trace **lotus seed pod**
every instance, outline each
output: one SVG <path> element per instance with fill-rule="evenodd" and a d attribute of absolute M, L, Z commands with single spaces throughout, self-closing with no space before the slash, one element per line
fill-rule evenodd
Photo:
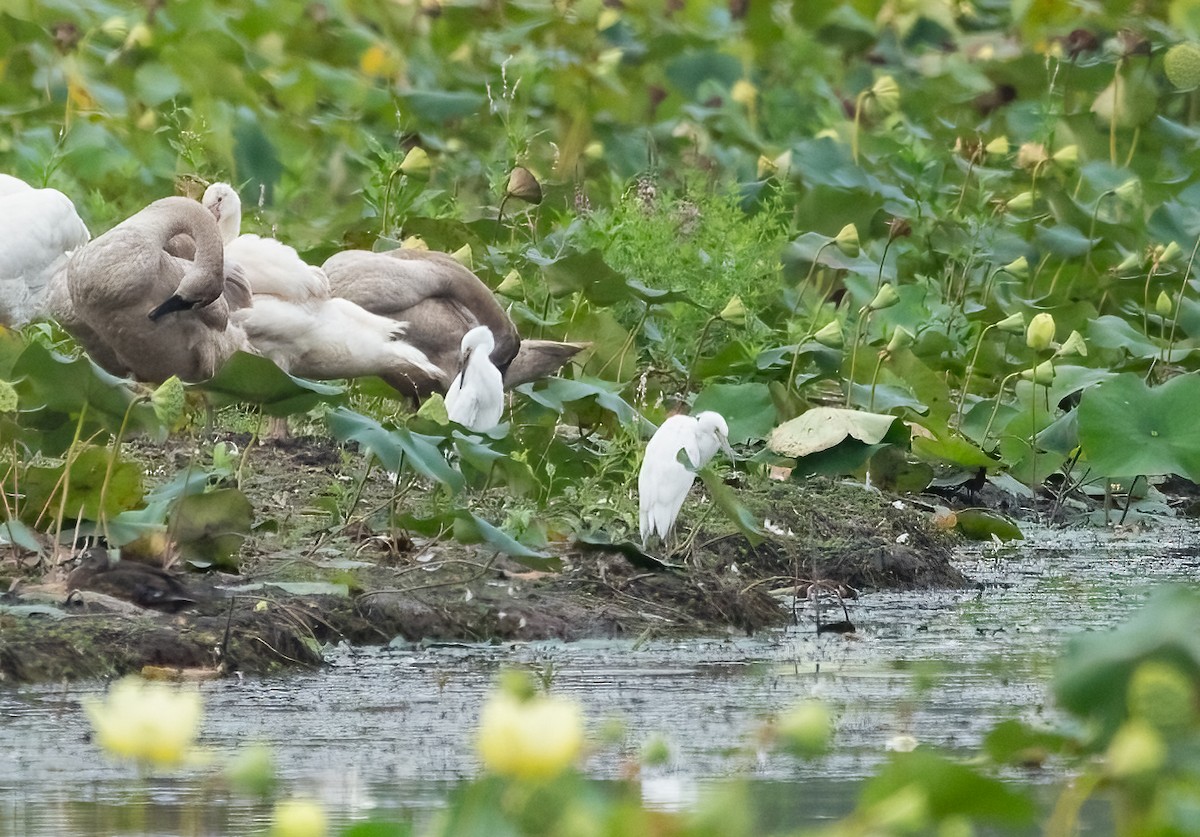
<path fill-rule="evenodd" d="M 1037 351 L 1042 351 L 1049 347 L 1054 338 L 1056 327 L 1053 316 L 1045 311 L 1037 314 L 1031 319 L 1026 332 L 1026 342 L 1028 347 Z"/>
<path fill-rule="evenodd" d="M 522 166 L 517 166 L 511 171 L 506 190 L 507 195 L 534 205 L 540 204 L 542 200 L 542 192 L 539 182 L 529 170 Z"/>
<path fill-rule="evenodd" d="M 1188 42 L 1175 45 L 1168 50 L 1164 58 L 1164 70 L 1168 79 L 1176 89 L 1190 89 L 1200 86 L 1200 45 Z"/>
<path fill-rule="evenodd" d="M 821 755 L 827 750 L 832 736 L 832 720 L 826 707 L 818 701 L 810 701 L 799 704 L 778 718 L 777 729 L 780 744 L 789 752 L 798 757 L 809 758 Z"/>
<path fill-rule="evenodd" d="M 1156 258 L 1159 263 L 1170 263 L 1176 261 L 1183 255 L 1181 247 L 1174 241 L 1170 241 Z"/>
<path fill-rule="evenodd" d="M 902 326 L 898 326 L 893 332 L 885 350 L 889 355 L 893 354 L 901 349 L 909 347 L 914 343 L 915 339 L 914 335 Z"/>
<path fill-rule="evenodd" d="M 1068 169 L 1072 168 L 1078 163 L 1079 151 L 1078 146 L 1074 144 L 1070 144 L 1060 149 L 1053 154 L 1052 159 L 1055 164 L 1063 168 Z"/>
<path fill-rule="evenodd" d="M 899 302 L 899 296 L 896 290 L 891 283 L 884 283 L 879 289 L 874 297 L 868 305 L 867 308 L 872 311 L 885 309 L 891 307 Z"/>
<path fill-rule="evenodd" d="M 513 298 L 518 298 L 524 296 L 523 286 L 523 282 L 519 273 L 514 269 L 509 271 L 501 282 L 496 288 L 497 292 Z"/>
<path fill-rule="evenodd" d="M 1128 687 L 1127 704 L 1131 716 L 1145 721 L 1159 730 L 1184 730 L 1191 727 L 1196 715 L 1196 688 L 1194 682 L 1174 665 L 1155 661 L 1150 661 L 1141 664 L 1134 672 Z"/>
<path fill-rule="evenodd" d="M 743 326 L 747 323 L 746 309 L 739 295 L 734 295 L 729 300 L 726 305 L 719 314 L 719 318 L 733 325 Z"/>
<path fill-rule="evenodd" d="M 1143 263 L 1143 255 L 1141 251 L 1135 250 L 1128 254 L 1114 269 L 1117 274 L 1125 274 L 1140 271 Z"/>
<path fill-rule="evenodd" d="M 17 392 L 11 383 L 0 379 L 0 413 L 15 412 L 18 408 L 19 402 Z"/>
<path fill-rule="evenodd" d="M 186 398 L 184 387 L 180 379 L 173 375 L 157 387 L 151 395 L 151 404 L 154 411 L 159 420 L 168 427 L 174 427 L 183 416 Z"/>
<path fill-rule="evenodd" d="M 1072 330 L 1066 341 L 1060 346 L 1056 352 L 1056 357 L 1069 356 L 1077 356 L 1086 357 L 1088 353 L 1086 343 L 1081 334 L 1076 330 Z"/>
<path fill-rule="evenodd" d="M 985 150 L 989 155 L 1000 156 L 1006 156 L 1010 151 L 1010 145 L 1007 137 L 1002 135 L 986 143 Z"/>
<path fill-rule="evenodd" d="M 861 250 L 859 234 L 856 227 L 853 223 L 849 223 L 842 228 L 834 239 L 835 244 L 840 252 L 844 255 L 850 258 L 855 258 L 860 254 Z"/>
<path fill-rule="evenodd" d="M 1021 280 L 1027 280 L 1029 277 L 1029 264 L 1026 256 L 1021 256 L 1005 265 L 1000 270 L 1015 278 Z"/>
<path fill-rule="evenodd" d="M 427 177 L 431 166 L 429 157 L 425 149 L 419 146 L 414 146 L 407 153 L 399 167 L 402 174 L 411 177 Z"/>
<path fill-rule="evenodd" d="M 472 249 L 469 244 L 465 244 L 450 254 L 451 258 L 458 262 L 468 269 L 472 269 L 473 261 L 473 254 Z"/>
<path fill-rule="evenodd" d="M 835 320 L 828 323 L 819 330 L 813 335 L 813 339 L 818 343 L 829 348 L 840 349 L 844 344 L 844 339 L 842 327 L 839 321 Z"/>
<path fill-rule="evenodd" d="M 1022 312 L 1017 312 L 1008 316 L 994 325 L 996 329 L 1005 333 L 1012 334 L 1022 334 L 1025 330 L 1025 321 Z"/>
<path fill-rule="evenodd" d="M 1031 369 L 1026 369 L 1021 372 L 1021 377 L 1026 380 L 1032 381 L 1035 385 L 1048 386 L 1053 382 L 1056 373 L 1052 361 L 1046 360 Z"/>
<path fill-rule="evenodd" d="M 1130 178 L 1117 187 L 1114 192 L 1118 199 L 1127 204 L 1133 205 L 1140 204 L 1141 200 L 1142 189 L 1140 181 L 1136 178 Z"/>
<path fill-rule="evenodd" d="M 1009 199 L 1006 204 L 1006 210 L 1014 212 L 1026 212 L 1033 208 L 1034 202 L 1034 196 L 1032 192 L 1028 191 L 1023 191 Z"/>

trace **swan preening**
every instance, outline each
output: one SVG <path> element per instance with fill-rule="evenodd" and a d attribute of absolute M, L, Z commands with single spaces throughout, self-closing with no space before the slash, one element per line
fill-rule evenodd
<path fill-rule="evenodd" d="M 52 279 L 64 268 L 71 252 L 86 243 L 91 236 L 69 198 L 55 189 L 35 189 L 20 179 L 7 175 L 0 175 L 0 325 L 19 326 L 45 314 L 47 291 Z"/>
<path fill-rule="evenodd" d="M 161 198 L 77 250 L 51 286 L 49 302 L 50 312 L 80 341 L 95 360 L 111 372 L 157 383 L 175 375 L 190 382 L 210 378 L 235 351 L 249 348 L 244 331 L 230 320 L 230 313 L 249 301 L 248 290 L 236 272 L 226 273 L 221 238 L 214 217 L 195 201 L 179 197 Z M 167 248 L 177 237 L 190 242 L 195 254 L 191 260 L 172 255 Z"/>
<path fill-rule="evenodd" d="M 553 373 L 583 347 L 576 344 L 521 340 L 510 317 L 475 274 L 443 253 L 401 250 L 384 253 L 349 251 L 332 256 L 322 268 L 306 264 L 292 247 L 272 238 L 241 232 L 241 201 L 230 184 L 212 183 L 200 203 L 181 197 L 159 199 L 92 241 L 68 198 L 53 189 L 34 189 L 19 179 L 0 173 L 0 324 L 21 324 L 48 312 L 58 319 L 100 365 L 114 373 L 156 383 L 174 375 L 191 382 L 211 377 L 237 349 L 267 356 L 291 374 L 320 380 L 375 375 L 414 400 L 449 389 L 457 379 L 457 392 L 475 392 L 469 381 L 486 379 L 488 396 L 481 418 L 460 421 L 467 427 L 495 426 L 502 410 L 502 395 L 493 397 L 498 379 L 508 388 Z"/>
<path fill-rule="evenodd" d="M 490 355 L 494 347 L 494 338 L 489 327 L 482 325 L 469 330 L 461 341 L 460 370 L 452 382 L 445 397 L 448 415 L 450 419 L 472 430 L 480 432 L 490 430 L 499 424 L 503 411 L 504 389 L 501 373 L 492 362 Z"/>

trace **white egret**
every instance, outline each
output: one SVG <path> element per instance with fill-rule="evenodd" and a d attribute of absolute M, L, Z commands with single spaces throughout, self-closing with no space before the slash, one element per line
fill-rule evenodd
<path fill-rule="evenodd" d="M 230 310 L 249 302 L 249 291 L 237 275 L 226 276 L 220 235 L 213 217 L 196 202 L 179 196 L 158 200 L 80 248 L 70 257 L 65 270 L 54 278 L 48 300 L 51 311 L 66 329 L 75 335 L 96 361 L 116 375 L 130 374 L 144 381 L 160 382 L 174 375 L 189 382 L 209 378 L 237 349 L 250 349 L 243 331 L 229 320 Z M 173 256 L 165 248 L 177 236 L 188 238 L 195 246 L 194 261 Z"/>
<path fill-rule="evenodd" d="M 499 424 L 503 411 L 504 392 L 502 375 L 489 358 L 495 343 L 491 330 L 486 326 L 481 325 L 470 330 L 462 337 L 460 369 L 450 386 L 445 399 L 447 410 L 451 420 L 478 432 L 487 431 Z"/>
<path fill-rule="evenodd" d="M 36 189 L 18 178 L 0 174 L 0 325 L 19 326 L 46 313 L 47 288 L 54 276 L 64 268 L 71 252 L 89 241 L 90 234 L 71 201 L 61 192 L 51 188 Z"/>
<path fill-rule="evenodd" d="M 331 256 L 323 265 L 334 295 L 354 302 L 374 313 L 409 323 L 406 339 L 425 353 L 445 374 L 441 387 L 429 387 L 410 393 L 416 399 L 444 389 L 458 369 L 462 338 L 471 329 L 481 325 L 490 328 L 496 346 L 489 352 L 493 364 L 500 370 L 506 388 L 551 375 L 585 346 L 545 340 L 521 340 L 511 319 L 488 288 L 475 274 L 446 254 L 422 250 L 396 249 L 382 253 L 358 250 L 345 251 Z"/>
<path fill-rule="evenodd" d="M 728 444 L 728 427 L 724 418 L 716 412 L 706 411 L 695 416 L 677 415 L 667 418 L 655 433 L 647 445 L 638 480 L 640 528 L 643 546 L 647 545 L 651 536 L 656 534 L 664 543 L 673 531 L 678 514 L 700 468 L 707 464 L 720 448 L 732 460 L 733 454 Z"/>

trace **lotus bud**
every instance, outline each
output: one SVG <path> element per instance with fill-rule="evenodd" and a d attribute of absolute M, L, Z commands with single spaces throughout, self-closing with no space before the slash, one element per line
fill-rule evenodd
<path fill-rule="evenodd" d="M 1026 212 L 1033 208 L 1034 202 L 1034 196 L 1032 192 L 1028 191 L 1023 191 L 1009 199 L 1006 204 L 1006 210 L 1014 212 Z"/>
<path fill-rule="evenodd" d="M 884 113 L 892 113 L 898 108 L 900 96 L 900 89 L 894 78 L 889 75 L 883 75 L 875 81 L 870 90 L 871 95 Z"/>
<path fill-rule="evenodd" d="M 827 708 L 819 701 L 808 701 L 798 705 L 779 717 L 776 727 L 779 742 L 786 750 L 794 755 L 804 758 L 819 756 L 827 750 L 832 734 L 832 722 Z"/>
<path fill-rule="evenodd" d="M 274 809 L 272 825 L 268 833 L 272 837 L 325 837 L 328 831 L 325 813 L 319 803 L 306 799 L 286 799 L 278 802 Z"/>
<path fill-rule="evenodd" d="M 898 326 L 893 332 L 885 351 L 889 355 L 893 354 L 901 349 L 911 346 L 915 340 L 914 335 L 902 326 Z"/>
<path fill-rule="evenodd" d="M 468 269 L 472 269 L 473 259 L 472 249 L 469 244 L 465 244 L 449 255 L 454 259 Z"/>
<path fill-rule="evenodd" d="M 1157 256 L 1156 261 L 1161 264 L 1174 262 L 1179 259 L 1183 255 L 1181 247 L 1174 240 L 1167 244 Z"/>
<path fill-rule="evenodd" d="M 1133 272 L 1140 272 L 1143 262 L 1143 255 L 1139 250 L 1134 250 L 1125 257 L 1114 269 L 1117 274 L 1125 274 Z"/>
<path fill-rule="evenodd" d="M 849 223 L 842 228 L 834 239 L 834 243 L 842 254 L 850 258 L 854 258 L 858 256 L 861 251 L 859 234 L 856 227 L 853 223 Z"/>
<path fill-rule="evenodd" d="M 875 296 L 867 306 L 868 310 L 876 311 L 891 307 L 899 302 L 899 296 L 894 286 L 890 283 L 884 283 L 879 289 Z"/>
<path fill-rule="evenodd" d="M 1058 348 L 1055 354 L 1056 357 L 1069 356 L 1079 356 L 1086 357 L 1088 353 L 1086 343 L 1081 334 L 1076 330 L 1072 330 L 1066 341 Z"/>
<path fill-rule="evenodd" d="M 1043 143 L 1025 142 L 1019 148 L 1016 161 L 1016 165 L 1022 169 L 1034 169 L 1046 162 L 1049 158 Z"/>
<path fill-rule="evenodd" d="M 1072 168 L 1078 163 L 1079 151 L 1078 146 L 1074 144 L 1070 144 L 1060 149 L 1053 154 L 1051 158 L 1055 164 L 1063 168 L 1068 169 Z"/>
<path fill-rule="evenodd" d="M 729 300 L 726 305 L 719 314 L 719 318 L 733 325 L 739 326 L 743 326 L 747 323 L 746 309 L 739 295 L 734 295 Z"/>
<path fill-rule="evenodd" d="M 586 159 L 594 161 L 602 159 L 605 148 L 603 143 L 597 140 L 588 143 L 583 150 L 583 155 Z"/>
<path fill-rule="evenodd" d="M 813 339 L 818 343 L 829 348 L 840 349 L 844 344 L 844 338 L 841 323 L 837 320 L 833 320 L 825 325 L 813 335 Z"/>
<path fill-rule="evenodd" d="M 534 205 L 540 204 L 543 198 L 541 187 L 537 179 L 529 170 L 522 166 L 515 166 L 511 172 L 506 189 L 507 195 Z"/>
<path fill-rule="evenodd" d="M 414 146 L 407 153 L 399 167 L 401 173 L 407 176 L 417 178 L 427 177 L 431 166 L 429 157 L 425 149 L 419 146 Z"/>
<path fill-rule="evenodd" d="M 157 418 L 168 427 L 174 428 L 184 414 L 186 396 L 183 384 L 177 376 L 172 375 L 155 389 L 150 398 L 151 404 Z"/>
<path fill-rule="evenodd" d="M 0 380 L 0 413 L 7 413 L 17 411 L 19 402 L 18 396 L 16 391 L 11 382 Z"/>
<path fill-rule="evenodd" d="M 1160 291 L 1155 303 L 1155 311 L 1161 317 L 1165 318 L 1171 315 L 1174 308 L 1173 302 L 1170 296 L 1164 291 Z"/>
<path fill-rule="evenodd" d="M 1022 334 L 1025 330 L 1025 321 L 1022 312 L 1017 312 L 1008 316 L 994 325 L 996 329 L 1005 333 L 1012 334 Z"/>
<path fill-rule="evenodd" d="M 401 249 L 418 250 L 429 250 L 427 243 L 419 236 L 414 235 L 404 238 L 401 243 Z"/>
<path fill-rule="evenodd" d="M 1053 316 L 1045 311 L 1037 314 L 1031 319 L 1026 332 L 1026 342 L 1028 347 L 1037 351 L 1042 351 L 1049 347 L 1054 338 L 1056 327 Z"/>
<path fill-rule="evenodd" d="M 100 30 L 105 34 L 115 39 L 122 39 L 129 33 L 129 23 L 124 17 L 117 15 L 107 18 L 100 26 Z"/>
<path fill-rule="evenodd" d="M 135 46 L 144 48 L 150 46 L 153 41 L 153 32 L 145 23 L 139 22 L 130 28 L 123 45 L 124 50 L 128 50 Z"/>
<path fill-rule="evenodd" d="M 556 777 L 570 768 L 582 750 L 584 735 L 581 709 L 575 701 L 548 695 L 534 695 L 522 700 L 506 690 L 491 695 L 480 714 L 477 744 L 479 755 L 486 770 L 492 774 L 528 780 L 543 780 Z"/>
<path fill-rule="evenodd" d="M 1124 203 L 1132 205 L 1140 203 L 1142 189 L 1140 181 L 1136 178 L 1129 178 L 1114 190 L 1114 194 Z"/>
<path fill-rule="evenodd" d="M 1032 369 L 1026 369 L 1021 372 L 1021 377 L 1026 380 L 1032 381 L 1035 385 L 1048 386 L 1053 382 L 1055 375 L 1055 370 L 1051 361 L 1047 360 L 1042 362 Z"/>
<path fill-rule="evenodd" d="M 1019 280 L 1027 280 L 1029 277 L 1029 264 L 1026 256 L 1021 256 L 1002 267 L 1001 271 Z"/>
<path fill-rule="evenodd" d="M 523 297 L 524 293 L 523 285 L 523 281 L 517 270 L 513 269 L 508 272 L 500 283 L 496 288 L 497 292 L 509 297 L 516 298 Z"/>
<path fill-rule="evenodd" d="M 1007 137 L 1002 135 L 986 143 L 985 150 L 987 154 L 997 156 L 1006 156 L 1010 151 L 1010 145 Z"/>
<path fill-rule="evenodd" d="M 732 87 L 730 94 L 730 98 L 735 102 L 751 109 L 755 104 L 758 94 L 758 90 L 754 84 L 745 79 L 739 79 Z"/>
<path fill-rule="evenodd" d="M 1119 728 L 1112 738 L 1106 753 L 1105 762 L 1109 773 L 1114 776 L 1125 778 L 1153 773 L 1160 769 L 1166 761 L 1168 749 L 1159 732 L 1146 722 L 1139 719 L 1128 721 Z"/>
<path fill-rule="evenodd" d="M 1164 58 L 1163 67 L 1167 78 L 1176 89 L 1186 90 L 1200 86 L 1200 47 L 1193 43 L 1186 42 L 1175 45 L 1168 50 Z"/>

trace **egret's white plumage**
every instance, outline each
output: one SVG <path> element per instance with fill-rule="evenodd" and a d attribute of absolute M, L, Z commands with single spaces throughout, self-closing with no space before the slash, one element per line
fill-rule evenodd
<path fill-rule="evenodd" d="M 294 248 L 275 239 L 240 233 L 241 201 L 229 183 L 215 183 L 207 188 L 201 202 L 216 220 L 221 233 L 227 264 L 241 267 L 253 292 L 253 305 L 235 313 L 234 319 L 245 331 L 254 348 L 291 374 L 322 380 L 378 375 L 397 388 L 407 390 L 413 380 L 421 381 L 441 373 L 422 352 L 403 339 L 406 324 L 370 312 L 348 300 L 332 297 L 324 270 L 304 263 Z"/>
<path fill-rule="evenodd" d="M 499 424 L 503 412 L 504 390 L 503 377 L 490 358 L 495 342 L 491 330 L 486 326 L 481 325 L 470 330 L 462 337 L 460 369 L 450 386 L 445 399 L 447 410 L 451 420 L 478 432 L 490 430 Z"/>
<path fill-rule="evenodd" d="M 653 534 L 665 541 L 673 530 L 679 512 L 700 468 L 707 464 L 720 448 L 732 459 L 733 455 L 728 445 L 728 427 L 724 418 L 716 412 L 706 411 L 695 416 L 677 415 L 666 418 L 647 445 L 638 480 L 639 498 L 640 530 L 644 547 Z"/>
<path fill-rule="evenodd" d="M 7 175 L 0 175 L 0 324 L 11 326 L 21 325 L 45 313 L 47 288 L 52 278 L 64 268 L 71 252 L 88 241 L 91 236 L 69 198 L 55 189 L 35 189 L 20 179 Z"/>

